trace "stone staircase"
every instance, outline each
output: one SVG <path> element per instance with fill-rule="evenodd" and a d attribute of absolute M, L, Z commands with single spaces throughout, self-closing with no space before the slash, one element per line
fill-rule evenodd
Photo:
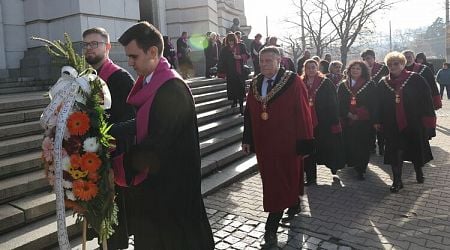
<path fill-rule="evenodd" d="M 12 81 L 4 85 L 0 81 L 0 249 L 42 249 L 57 245 L 55 210 L 55 196 L 50 189 L 41 166 L 40 151 L 43 131 L 40 127 L 38 121 L 43 109 L 50 102 L 43 91 L 36 91 L 36 89 L 49 88 L 41 83 L 15 86 Z M 244 175 L 255 170 L 256 166 L 255 156 L 244 156 L 240 148 L 243 127 L 243 118 L 239 113 L 238 107 L 232 110 L 226 96 L 226 83 L 220 79 L 212 79 L 196 78 L 188 82 L 195 99 L 198 120 L 201 152 L 202 193 L 206 195 Z M 66 221 L 70 238 L 78 238 L 81 231 L 81 226 L 75 223 L 75 219 L 68 210 Z"/>

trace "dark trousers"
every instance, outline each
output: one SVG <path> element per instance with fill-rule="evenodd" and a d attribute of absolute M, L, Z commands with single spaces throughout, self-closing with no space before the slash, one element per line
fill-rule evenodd
<path fill-rule="evenodd" d="M 278 229 L 280 221 L 281 221 L 283 215 L 283 211 L 279 211 L 281 212 L 270 212 L 267 219 L 266 223 L 265 228 L 266 233 L 271 232 L 276 233 Z M 287 211 L 287 214 L 290 214 L 294 215 L 299 212 L 300 204 L 300 200 L 298 199 L 296 203 L 291 206 Z"/>
<path fill-rule="evenodd" d="M 317 178 L 317 165 L 314 159 L 314 156 L 310 155 L 310 156 L 304 159 L 304 168 L 306 175 L 306 180 L 308 183 L 313 182 L 315 182 Z"/>
<path fill-rule="evenodd" d="M 378 149 L 384 152 L 385 139 L 382 131 L 377 131 L 373 128 L 370 133 L 370 149 L 371 151 L 375 151 L 376 145 L 378 145 Z"/>
<path fill-rule="evenodd" d="M 393 174 L 393 183 L 394 185 L 402 183 L 402 178 L 403 158 L 403 151 L 399 150 L 396 154 L 397 159 L 395 164 L 392 164 L 391 166 Z M 414 169 L 416 174 L 416 178 L 418 181 L 423 178 L 423 172 L 422 168 L 423 166 L 416 164 L 412 163 L 414 164 Z"/>
<path fill-rule="evenodd" d="M 445 85 L 441 84 L 439 85 L 440 87 L 440 95 L 442 100 L 442 98 L 444 93 L 444 89 L 445 89 L 447 94 L 447 98 L 450 99 L 450 94 L 449 89 L 450 91 L 450 85 Z"/>

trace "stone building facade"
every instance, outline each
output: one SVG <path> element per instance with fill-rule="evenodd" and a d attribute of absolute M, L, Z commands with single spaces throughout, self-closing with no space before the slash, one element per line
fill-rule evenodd
<path fill-rule="evenodd" d="M 110 34 L 113 45 L 111 58 L 126 67 L 126 58 L 121 47 L 117 44 L 117 40 L 124 31 L 133 24 L 140 20 L 147 20 L 159 28 L 163 34 L 171 37 L 174 44 L 183 30 L 194 36 L 201 36 L 210 30 L 225 35 L 227 30 L 232 24 L 233 18 L 239 18 L 242 26 L 246 27 L 246 19 L 244 13 L 244 0 L 0 0 L 0 78 L 13 78 L 29 76 L 39 79 L 48 79 L 57 74 L 56 67 L 51 67 L 52 61 L 39 42 L 34 41 L 29 38 L 35 36 L 52 40 L 62 39 L 65 32 L 69 34 L 76 45 L 80 44 L 82 32 L 88 28 L 99 26 L 106 28 Z M 200 48 L 194 48 L 193 56 L 194 62 L 198 62 L 198 73 L 202 75 L 203 53 Z"/>

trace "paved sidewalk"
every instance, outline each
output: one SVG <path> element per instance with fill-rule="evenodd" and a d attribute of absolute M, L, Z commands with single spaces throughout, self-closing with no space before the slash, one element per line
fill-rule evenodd
<path fill-rule="evenodd" d="M 403 172 L 404 188 L 397 194 L 391 194 L 388 187 L 392 184 L 390 166 L 382 164 L 382 157 L 373 155 L 368 169 L 365 182 L 356 180 L 354 170 L 349 167 L 338 172 L 339 179 L 333 179 L 329 170 L 323 166 L 318 167 L 318 186 L 306 187 L 306 194 L 302 198 L 302 211 L 291 224 L 279 228 L 279 247 L 283 249 L 450 249 L 450 117 L 450 101 L 443 100 L 444 108 L 438 112 L 438 120 L 437 137 L 431 141 L 433 154 L 435 159 L 424 167 L 425 184 L 416 183 L 413 165 L 406 162 Z M 216 243 L 216 249 L 259 249 L 259 240 L 264 232 L 264 224 L 267 214 L 263 212 L 262 201 L 262 188 L 259 174 L 255 173 L 209 196 L 204 199 L 213 229 Z"/>

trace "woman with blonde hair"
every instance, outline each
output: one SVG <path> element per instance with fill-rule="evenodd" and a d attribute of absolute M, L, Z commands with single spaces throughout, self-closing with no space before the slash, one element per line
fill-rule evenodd
<path fill-rule="evenodd" d="M 385 62 L 389 70 L 389 75 L 383 77 L 377 89 L 378 111 L 376 117 L 376 122 L 374 126 L 378 130 L 383 130 L 386 141 L 386 149 L 384 157 L 384 163 L 391 165 L 393 176 L 393 183 L 389 190 L 394 193 L 403 188 L 402 175 L 402 169 L 403 161 L 412 161 L 416 174 L 416 179 L 418 183 L 424 183 L 424 177 L 422 169 L 423 165 L 433 159 L 429 142 L 429 138 L 433 137 L 436 125 L 436 117 L 430 91 L 425 79 L 418 74 L 405 70 L 406 58 L 402 53 L 396 52 L 391 52 L 385 56 Z"/>

